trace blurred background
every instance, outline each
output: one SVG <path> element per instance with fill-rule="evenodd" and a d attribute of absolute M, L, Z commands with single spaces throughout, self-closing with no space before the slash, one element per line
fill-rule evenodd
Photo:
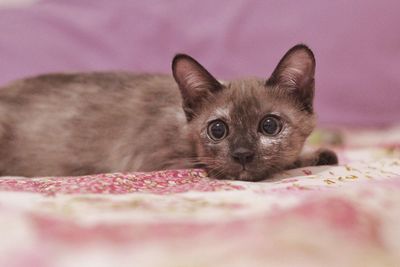
<path fill-rule="evenodd" d="M 249 75 L 267 78 L 279 60 L 288 49 L 298 43 L 305 43 L 313 49 L 317 59 L 316 90 L 316 107 L 320 125 L 383 126 L 400 123 L 400 2 L 367 0 L 353 1 L 344 0 L 328 1 L 278 1 L 222 0 L 218 1 L 204 0 L 135 1 L 123 0 L 0 0 L 0 85 L 22 77 L 49 72 L 62 72 L 100 70 L 125 70 L 137 72 L 170 72 L 171 59 L 175 53 L 184 52 L 194 57 L 220 79 L 228 79 Z"/>

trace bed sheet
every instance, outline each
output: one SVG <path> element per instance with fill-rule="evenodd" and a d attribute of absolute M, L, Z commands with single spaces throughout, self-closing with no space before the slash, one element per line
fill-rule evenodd
<path fill-rule="evenodd" d="M 214 180 L 208 178 L 205 171 L 196 169 L 163 171 L 148 173 L 121 173 L 103 174 L 79 177 L 1 177 L 0 185 L 0 266 L 64 267 L 75 266 L 230 266 L 400 266 L 400 127 L 382 130 L 319 130 L 310 139 L 310 145 L 316 146 L 325 145 L 333 146 L 338 153 L 341 162 L 340 166 L 329 166 L 301 168 L 280 173 L 269 180 L 255 183 L 249 182 Z"/>

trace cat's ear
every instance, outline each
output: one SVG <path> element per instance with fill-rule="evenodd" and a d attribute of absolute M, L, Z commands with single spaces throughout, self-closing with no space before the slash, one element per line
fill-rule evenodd
<path fill-rule="evenodd" d="M 174 57 L 172 64 L 172 72 L 181 92 L 183 103 L 183 109 L 189 122 L 200 111 L 202 107 L 207 101 L 211 100 L 213 95 L 223 89 L 223 85 L 218 82 L 206 69 L 190 56 L 183 54 L 179 54 Z"/>
<path fill-rule="evenodd" d="M 278 64 L 271 76 L 266 83 L 267 86 L 278 86 L 287 90 L 303 105 L 304 109 L 310 112 L 313 112 L 313 102 L 315 82 L 314 80 L 315 68 L 316 65 L 313 53 L 308 47 L 302 44 L 299 44 L 290 49 L 283 57 Z"/>

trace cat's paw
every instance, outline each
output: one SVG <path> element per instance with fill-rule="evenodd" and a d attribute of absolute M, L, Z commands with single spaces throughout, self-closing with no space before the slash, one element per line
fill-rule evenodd
<path fill-rule="evenodd" d="M 338 163 L 338 158 L 335 152 L 331 150 L 322 148 L 323 149 L 319 149 L 316 153 L 317 153 L 317 161 L 316 166 L 325 165 L 337 165 Z"/>

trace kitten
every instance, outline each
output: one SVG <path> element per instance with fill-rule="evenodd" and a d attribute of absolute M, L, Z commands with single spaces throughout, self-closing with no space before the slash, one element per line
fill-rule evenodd
<path fill-rule="evenodd" d="M 287 51 L 268 80 L 245 79 L 228 82 L 219 82 L 202 66 L 190 56 L 181 54 L 175 56 L 172 63 L 173 77 L 165 75 L 138 75 L 120 72 L 69 74 L 51 74 L 20 80 L 0 89 L 0 175 L 37 176 L 69 176 L 110 172 L 151 171 L 165 169 L 204 167 L 212 178 L 256 181 L 264 179 L 279 171 L 296 167 L 312 165 L 337 164 L 337 158 L 334 152 L 324 149 L 309 154 L 301 154 L 304 142 L 314 128 L 315 118 L 313 107 L 315 61 L 312 51 L 304 45 L 298 45 Z"/>

